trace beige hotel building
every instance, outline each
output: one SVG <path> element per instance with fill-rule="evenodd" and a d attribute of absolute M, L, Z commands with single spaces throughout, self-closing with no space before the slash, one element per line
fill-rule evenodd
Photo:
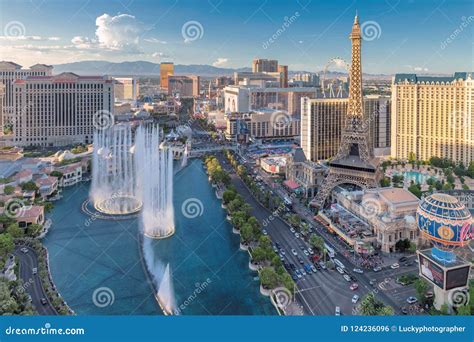
<path fill-rule="evenodd" d="M 52 74 L 53 67 L 45 64 L 36 64 L 25 70 L 21 65 L 10 61 L 0 61 L 0 81 L 4 86 L 4 93 L 2 105 L 4 110 L 0 112 L 2 127 L 7 123 L 12 123 L 14 111 L 13 96 L 13 89 L 15 81 L 20 79 L 24 79 L 30 76 L 51 76 Z"/>
<path fill-rule="evenodd" d="M 301 146 L 307 158 L 314 162 L 329 159 L 336 155 L 339 149 L 344 121 L 347 112 L 348 102 L 348 97 L 344 98 L 303 98 L 301 101 Z M 364 97 L 364 111 L 370 132 L 370 139 L 376 156 L 384 156 L 390 154 L 390 114 L 391 110 L 390 97 L 379 95 L 368 95 Z"/>
<path fill-rule="evenodd" d="M 445 158 L 468 165 L 474 158 L 474 81 L 472 73 L 464 72 L 457 72 L 451 77 L 435 77 L 419 76 L 415 74 L 396 74 L 392 83 L 392 138 L 391 155 L 396 158 L 403 159 L 408 159 L 410 153 L 414 153 L 417 159 L 428 160 L 433 156 Z"/>
<path fill-rule="evenodd" d="M 99 76 L 79 76 L 73 73 L 64 73 L 54 76 L 31 76 L 25 79 L 15 81 L 13 87 L 13 102 L 15 119 L 13 125 L 13 135 L 9 144 L 19 146 L 60 146 L 78 143 L 91 143 L 93 138 L 94 116 L 101 112 L 113 113 L 114 99 L 114 83 L 110 78 Z"/>

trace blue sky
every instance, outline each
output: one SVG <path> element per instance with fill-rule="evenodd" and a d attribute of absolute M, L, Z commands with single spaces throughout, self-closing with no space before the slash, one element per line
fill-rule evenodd
<path fill-rule="evenodd" d="M 474 2 L 470 0 L 334 0 L 330 1 L 312 0 L 238 0 L 158 0 L 153 1 L 139 0 L 36 0 L 14 1 L 0 0 L 0 29 L 0 58 L 14 61 L 26 66 L 36 63 L 54 64 L 84 60 L 96 60 L 123 61 L 146 60 L 154 62 L 172 61 L 178 64 L 207 64 L 225 67 L 248 67 L 254 57 L 279 59 L 280 64 L 288 64 L 291 70 L 320 71 L 334 56 L 350 60 L 350 44 L 348 37 L 356 10 L 367 31 L 363 45 L 363 68 L 365 72 L 376 73 L 414 72 L 421 73 L 451 73 L 456 71 L 473 69 Z"/>

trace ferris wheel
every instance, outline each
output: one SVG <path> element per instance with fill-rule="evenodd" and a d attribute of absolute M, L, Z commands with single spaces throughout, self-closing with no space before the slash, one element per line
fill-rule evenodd
<path fill-rule="evenodd" d="M 328 63 L 324 66 L 322 81 L 322 93 L 324 98 L 335 98 L 337 97 L 342 98 L 345 90 L 341 82 L 337 82 L 336 86 L 337 88 L 336 93 L 334 89 L 335 88 L 334 79 L 328 80 L 328 72 L 331 67 L 343 68 L 349 75 L 350 69 L 350 64 L 346 62 L 343 58 L 339 57 L 335 57 L 330 59 Z"/>

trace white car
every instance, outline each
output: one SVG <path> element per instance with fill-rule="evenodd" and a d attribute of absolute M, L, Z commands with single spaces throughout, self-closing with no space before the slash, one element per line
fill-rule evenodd
<path fill-rule="evenodd" d="M 378 272 L 382 270 L 383 269 L 379 266 L 377 266 L 373 268 L 373 272 Z"/>
<path fill-rule="evenodd" d="M 313 249 L 310 247 L 307 249 L 310 254 L 313 255 L 314 253 Z"/>
<path fill-rule="evenodd" d="M 294 256 L 297 256 L 298 254 L 296 250 L 294 249 L 291 250 L 291 251 Z"/>
<path fill-rule="evenodd" d="M 285 255 L 285 251 L 282 249 L 281 248 L 280 253 L 283 255 Z"/>
<path fill-rule="evenodd" d="M 316 267 L 313 265 L 311 265 L 311 269 L 313 273 L 316 273 L 317 271 Z"/>
<path fill-rule="evenodd" d="M 336 316 L 340 316 L 341 315 L 341 311 L 339 306 L 336 306 L 335 309 L 335 314 Z"/>
<path fill-rule="evenodd" d="M 342 268 L 338 267 L 336 267 L 336 269 L 340 274 L 344 274 L 344 270 Z"/>
<path fill-rule="evenodd" d="M 408 297 L 406 301 L 408 302 L 406 303 L 412 304 L 416 303 L 418 301 L 416 297 L 411 296 L 409 297 Z"/>
<path fill-rule="evenodd" d="M 296 232 L 294 228 L 292 227 L 291 226 L 290 231 L 291 233 L 295 233 Z"/>
<path fill-rule="evenodd" d="M 309 252 L 306 250 L 303 251 L 306 256 L 309 256 Z"/>
<path fill-rule="evenodd" d="M 364 272 L 363 270 L 358 268 L 354 268 L 353 271 L 353 272 L 361 274 L 365 273 Z"/>
<path fill-rule="evenodd" d="M 349 275 L 345 274 L 344 273 L 343 277 L 347 282 L 351 282 L 351 279 Z"/>
<path fill-rule="evenodd" d="M 295 233 L 294 236 L 295 234 L 295 238 L 299 238 L 300 237 L 299 233 Z"/>
<path fill-rule="evenodd" d="M 33 276 L 34 275 L 38 274 L 37 273 L 37 268 L 36 267 L 32 269 Z"/>
<path fill-rule="evenodd" d="M 392 269 L 397 269 L 401 266 L 397 263 L 395 263 L 390 266 Z"/>
<path fill-rule="evenodd" d="M 355 304 L 358 302 L 359 298 L 360 297 L 356 294 L 354 295 L 353 295 L 352 299 L 352 303 Z"/>

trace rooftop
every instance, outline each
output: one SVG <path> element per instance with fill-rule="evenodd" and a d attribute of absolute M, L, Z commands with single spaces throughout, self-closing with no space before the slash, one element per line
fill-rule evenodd
<path fill-rule="evenodd" d="M 406 81 L 413 83 L 419 83 L 423 82 L 428 83 L 435 82 L 445 83 L 449 83 L 460 79 L 465 81 L 468 78 L 473 78 L 474 76 L 472 72 L 456 72 L 451 76 L 426 76 L 422 75 L 418 76 L 417 74 L 396 74 L 394 78 L 394 83 L 402 83 Z"/>
<path fill-rule="evenodd" d="M 406 204 L 407 202 L 411 202 L 418 203 L 419 199 L 414 195 L 410 192 L 404 189 L 400 188 L 382 188 L 377 190 L 380 197 L 381 197 L 391 204 L 397 205 L 400 204 Z"/>

